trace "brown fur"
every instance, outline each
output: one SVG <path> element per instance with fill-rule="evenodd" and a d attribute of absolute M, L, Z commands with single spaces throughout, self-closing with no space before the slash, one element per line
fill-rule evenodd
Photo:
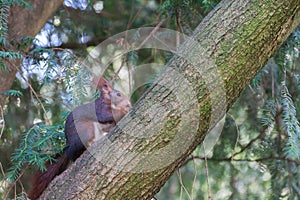
<path fill-rule="evenodd" d="M 69 161 L 75 161 L 85 150 L 90 145 L 101 138 L 105 133 L 110 131 L 123 116 L 128 112 L 131 105 L 129 100 L 125 95 L 114 89 L 112 87 L 104 78 L 101 78 L 97 86 L 100 92 L 100 97 L 93 102 L 75 108 L 68 116 L 65 125 L 65 132 L 67 145 L 61 155 L 57 156 L 57 162 L 46 164 L 47 170 L 43 172 L 39 170 L 35 173 L 32 186 L 33 185 L 31 192 L 29 194 L 29 198 L 33 200 L 37 199 L 43 192 L 49 184 L 54 178 L 56 176 L 62 173 L 67 167 Z"/>

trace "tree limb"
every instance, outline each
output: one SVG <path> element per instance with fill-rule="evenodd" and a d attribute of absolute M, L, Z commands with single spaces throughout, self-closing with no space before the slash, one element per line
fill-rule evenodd
<path fill-rule="evenodd" d="M 17 41 L 22 37 L 34 37 L 42 28 L 46 22 L 53 14 L 62 4 L 63 0 L 42 1 L 38 0 L 28 0 L 32 7 L 32 9 L 27 9 L 23 7 L 18 6 L 14 6 L 10 8 L 9 13 L 9 18 L 8 42 Z M 4 107 L 4 103 L 7 96 L 2 95 L 2 93 L 10 88 L 14 80 L 15 80 L 15 76 L 17 72 L 16 68 L 7 63 L 8 72 L 3 70 L 4 69 L 0 69 L 0 106 Z M 21 62 L 20 60 L 15 60 L 12 64 L 16 66 L 20 66 Z M 17 50 L 16 47 L 10 46 L 8 50 L 13 50 L 13 51 Z"/>
<path fill-rule="evenodd" d="M 223 116 L 225 111 L 231 106 L 242 91 L 300 22 L 300 9 L 299 0 L 280 0 L 276 1 L 246 0 L 224 0 L 207 16 L 195 30 L 193 36 L 182 45 L 174 58 L 167 65 L 165 70 L 129 113 L 107 137 L 95 144 L 87 151 L 68 169 L 53 181 L 40 199 L 110 199 L 115 200 L 122 199 L 141 200 L 153 197 L 178 167 L 204 139 L 208 132 Z M 226 95 L 226 103 L 222 95 L 222 81 Z M 218 72 L 221 76 L 221 83 L 218 77 Z"/>

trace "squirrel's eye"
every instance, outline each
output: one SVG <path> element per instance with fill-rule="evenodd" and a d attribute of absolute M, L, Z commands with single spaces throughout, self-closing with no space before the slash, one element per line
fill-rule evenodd
<path fill-rule="evenodd" d="M 117 95 L 119 97 L 121 97 L 121 93 L 118 92 Z"/>

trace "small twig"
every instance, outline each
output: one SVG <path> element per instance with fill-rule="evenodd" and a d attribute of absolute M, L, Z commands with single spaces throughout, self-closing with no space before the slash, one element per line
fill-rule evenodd
<path fill-rule="evenodd" d="M 183 183 L 180 171 L 179 172 L 179 168 L 176 172 L 177 172 L 177 176 L 178 176 L 181 187 L 186 193 L 189 199 L 192 200 L 191 197 Z M 182 195 L 182 192 L 181 193 Z"/>
<path fill-rule="evenodd" d="M 277 128 L 278 136 L 278 146 L 277 144 L 278 148 L 277 151 L 279 152 L 281 150 L 282 138 L 283 133 L 282 132 L 282 128 L 281 126 L 282 124 L 280 116 L 282 114 L 283 110 L 281 107 L 280 111 L 277 112 L 280 114 L 276 114 L 275 118 L 273 119 L 275 119 L 275 123 Z M 278 110 L 278 107 L 277 108 Z"/>
<path fill-rule="evenodd" d="M 194 173 L 195 171 L 194 176 L 193 183 L 192 184 L 191 195 L 193 198 L 194 187 L 197 179 L 197 175 L 196 164 L 195 160 L 193 159 L 193 163 Z M 191 156 L 193 157 L 193 155 Z"/>
<path fill-rule="evenodd" d="M 254 159 L 240 159 L 222 158 L 220 159 L 208 158 L 197 156 L 193 156 L 195 157 L 191 157 L 186 160 L 185 163 L 187 163 L 192 160 L 195 159 L 206 161 L 204 160 L 207 159 L 207 161 L 222 162 L 233 162 L 231 161 L 238 162 L 259 162 L 271 160 L 279 160 L 286 161 L 291 163 L 295 163 L 298 166 L 300 166 L 300 162 L 296 160 L 291 159 L 282 157 L 277 157 L 275 156 L 262 158 Z"/>
<path fill-rule="evenodd" d="M 183 187 L 181 185 L 180 189 L 180 192 L 179 199 L 182 200 L 183 192 Z M 177 174 L 180 173 L 178 168 Z"/>
<path fill-rule="evenodd" d="M 119 78 L 119 75 L 118 75 L 123 67 L 126 61 L 125 60 L 125 56 L 122 60 L 122 62 L 119 69 L 115 72 L 113 77 L 111 81 L 112 81 L 112 82 L 118 78 Z"/>
<path fill-rule="evenodd" d="M 45 99 L 50 98 L 57 102 L 58 102 L 63 105 L 70 110 L 72 110 L 72 108 L 67 104 L 57 98 L 45 95 L 39 94 L 37 94 L 39 97 Z"/>
<path fill-rule="evenodd" d="M 66 51 L 66 49 L 64 48 L 56 47 L 52 47 L 49 49 L 56 51 Z M 72 52 L 72 54 L 73 54 L 73 53 Z"/>
<path fill-rule="evenodd" d="M 286 85 L 287 73 L 286 69 L 284 67 L 283 72 L 284 72 L 283 79 L 284 85 Z"/>
<path fill-rule="evenodd" d="M 144 46 L 147 41 L 155 34 L 153 33 L 156 33 L 160 27 L 164 22 L 166 19 L 167 18 L 163 18 L 156 26 L 151 32 L 139 46 L 137 49 L 141 49 L 142 47 L 143 46 Z"/>
<path fill-rule="evenodd" d="M 0 163 L 0 169 L 3 176 L 4 177 L 5 177 L 5 173 L 1 162 Z"/>
<path fill-rule="evenodd" d="M 269 127 L 268 126 L 264 126 L 259 135 L 253 139 L 239 151 L 233 154 L 230 158 L 231 159 L 237 155 L 242 153 L 243 152 L 248 148 L 256 141 L 259 139 L 260 139 L 264 136 L 266 131 L 267 131 Z"/>
<path fill-rule="evenodd" d="M 259 139 L 261 139 L 269 129 L 270 128 L 272 127 L 268 126 L 264 126 L 260 132 L 260 134 L 249 142 L 246 146 L 242 147 L 243 148 L 239 151 L 233 154 L 230 158 L 232 158 L 239 154 L 240 154 L 246 150 L 248 148 L 256 141 Z M 282 114 L 283 110 L 279 110 L 279 112 L 278 110 L 275 116 L 275 119 L 277 119 L 279 115 L 280 116 Z"/>
<path fill-rule="evenodd" d="M 2 163 L 0 161 L 0 169 L 3 177 L 5 177 L 5 174 Z M 1 182 L 4 183 L 4 182 L 5 181 Z"/>
<path fill-rule="evenodd" d="M 181 23 L 180 16 L 178 8 L 178 6 L 177 4 L 175 14 L 177 26 L 177 31 L 183 34 L 184 39 L 185 41 L 185 37 Z M 180 43 L 180 40 L 179 33 L 177 33 L 177 37 L 176 41 L 177 43 L 177 47 Z"/>
<path fill-rule="evenodd" d="M 24 169 L 22 173 L 21 171 L 21 173 L 18 177 L 11 185 L 8 189 L 6 193 L 4 195 L 4 199 L 8 199 L 7 198 L 12 188 L 14 187 L 15 189 L 16 190 L 16 183 L 19 182 L 21 177 L 23 176 L 25 169 Z M 16 191 L 15 192 L 15 197 L 16 195 Z"/>
<path fill-rule="evenodd" d="M 239 133 L 239 128 L 234 118 L 231 114 L 227 113 L 227 115 L 231 117 L 231 118 L 234 122 L 237 134 L 237 139 L 236 137 L 235 145 L 233 149 L 233 154 L 234 156 L 234 151 L 236 148 L 237 147 L 240 134 Z M 230 157 L 233 158 L 233 156 Z"/>
<path fill-rule="evenodd" d="M 14 183 L 14 196 L 16 200 L 17 198 L 17 185 L 18 184 Z"/>
<path fill-rule="evenodd" d="M 233 158 L 237 155 L 240 154 L 246 150 L 248 148 L 257 140 L 263 137 L 265 133 L 265 132 L 268 128 L 269 127 L 265 126 L 258 136 L 253 139 L 245 146 L 239 151 L 235 153 L 231 156 L 229 158 L 225 158 L 221 160 L 218 160 L 218 161 L 228 161 L 232 160 L 233 161 L 237 161 Z M 188 158 L 177 168 L 180 168 L 184 166 L 194 158 L 199 159 L 205 160 L 203 156 L 203 158 L 198 156 L 193 156 Z M 208 159 L 210 160 L 217 161 L 212 159 Z M 236 149 L 237 141 L 236 143 L 235 147 Z"/>
<path fill-rule="evenodd" d="M 175 10 L 175 15 L 177 26 L 176 41 L 176 45 L 177 47 L 180 43 L 179 31 L 180 32 L 181 32 L 180 28 L 181 30 L 180 19 L 178 9 L 178 5 L 177 3 Z"/>
<path fill-rule="evenodd" d="M 22 193 L 26 192 L 25 191 L 25 189 L 21 181 L 22 180 L 18 180 L 18 182 L 22 190 Z"/>
<path fill-rule="evenodd" d="M 163 41 L 159 38 L 154 35 L 153 37 L 166 47 L 169 51 L 173 53 L 174 51 L 175 50 L 168 47 L 171 45 L 169 45 Z"/>
<path fill-rule="evenodd" d="M 2 127 L 0 133 L 0 140 L 2 136 L 4 131 L 5 126 L 4 113 L 2 106 L 0 104 L 0 108 L 1 118 L 3 121 Z"/>
<path fill-rule="evenodd" d="M 130 28 L 134 21 L 138 16 L 142 10 L 144 10 L 145 5 L 143 5 L 143 7 L 142 5 L 136 13 L 134 11 L 133 13 L 134 6 L 132 6 L 131 11 L 133 11 L 129 13 L 131 13 L 130 19 L 129 17 L 129 22 L 128 22 L 126 30 L 127 29 L 128 30 Z M 135 2 L 136 1 L 132 1 L 133 5 Z M 135 14 L 132 18 L 132 14 L 135 13 Z"/>
<path fill-rule="evenodd" d="M 19 73 L 22 78 L 27 84 L 34 95 L 37 99 L 41 106 L 44 112 L 44 115 L 46 119 L 47 124 L 48 123 L 50 123 L 50 120 L 48 118 L 46 113 L 47 113 L 45 108 L 40 99 L 38 95 L 32 86 L 29 82 L 24 76 L 17 66 L 13 65 Z"/>
<path fill-rule="evenodd" d="M 132 79 L 130 71 L 131 71 L 131 65 L 129 64 L 127 65 L 128 71 L 128 80 L 129 88 L 129 92 L 132 91 L 133 87 L 132 89 Z"/>
<path fill-rule="evenodd" d="M 255 94 L 256 93 L 250 84 L 248 86 L 250 90 L 252 93 L 253 94 Z"/>
<path fill-rule="evenodd" d="M 205 150 L 205 145 L 201 145 L 203 146 L 203 150 L 205 157 L 204 155 L 205 170 L 206 174 L 207 190 L 207 196 L 209 200 L 211 199 L 210 187 L 209 180 L 209 174 L 208 165 L 207 158 Z"/>
<path fill-rule="evenodd" d="M 272 97 L 274 100 L 275 92 L 275 83 L 274 70 L 272 66 L 271 67 L 271 73 L 272 87 Z M 274 63 L 275 65 L 274 59 L 273 57 L 271 60 L 274 66 Z"/>

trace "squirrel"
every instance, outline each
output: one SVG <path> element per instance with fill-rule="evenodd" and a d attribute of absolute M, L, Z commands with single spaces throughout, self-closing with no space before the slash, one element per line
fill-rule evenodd
<path fill-rule="evenodd" d="M 35 173 L 32 186 L 32 189 L 28 196 L 32 200 L 34 200 L 38 198 L 54 178 L 56 176 L 62 173 L 67 167 L 70 161 L 75 161 L 86 149 L 90 145 L 101 138 L 105 133 L 109 132 L 124 115 L 129 111 L 131 104 L 128 98 L 123 94 L 117 90 L 113 89 L 111 84 L 103 78 L 100 78 L 97 87 L 100 93 L 100 97 L 93 102 L 76 107 L 68 116 L 65 123 L 65 128 L 64 130 L 67 144 L 61 155 L 56 155 L 57 162 L 46 163 L 47 170 L 43 172 L 39 170 Z"/>

